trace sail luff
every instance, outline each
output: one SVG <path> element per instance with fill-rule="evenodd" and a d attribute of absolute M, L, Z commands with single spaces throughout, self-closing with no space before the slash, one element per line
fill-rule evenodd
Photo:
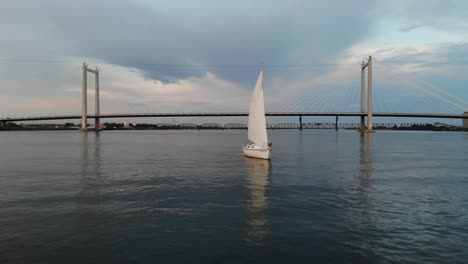
<path fill-rule="evenodd" d="M 263 93 L 263 68 L 259 75 L 251 100 L 250 105 L 248 125 L 248 139 L 256 145 L 262 146 L 268 143 L 267 133 L 266 128 L 265 111 Z"/>

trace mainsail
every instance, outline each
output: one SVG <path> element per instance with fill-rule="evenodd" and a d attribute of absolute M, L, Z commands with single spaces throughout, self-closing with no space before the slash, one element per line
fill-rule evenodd
<path fill-rule="evenodd" d="M 260 73 L 251 99 L 248 123 L 248 140 L 252 142 L 258 146 L 265 146 L 268 142 L 266 127 L 265 113 L 263 93 L 263 68 Z"/>

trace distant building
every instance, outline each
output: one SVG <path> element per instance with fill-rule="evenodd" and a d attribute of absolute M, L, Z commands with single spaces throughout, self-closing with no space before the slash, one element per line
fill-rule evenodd
<path fill-rule="evenodd" d="M 124 122 L 124 128 L 127 129 L 130 127 L 130 123 L 126 120 Z"/>

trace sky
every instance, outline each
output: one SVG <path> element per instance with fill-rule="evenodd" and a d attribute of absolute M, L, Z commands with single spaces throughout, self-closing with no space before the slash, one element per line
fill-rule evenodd
<path fill-rule="evenodd" d="M 360 62 L 371 55 L 374 59 L 374 111 L 458 113 L 468 110 L 468 2 L 444 0 L 396 0 L 328 1 L 200 0 L 196 1 L 128 0 L 73 1 L 65 0 L 0 0 L 0 116 L 26 116 L 56 114 L 79 114 L 81 110 L 81 65 L 84 61 L 92 68 L 98 67 L 101 72 L 101 108 L 103 113 L 138 112 L 170 112 L 247 111 L 249 99 L 260 69 L 264 64 L 266 108 L 272 111 L 359 111 Z M 89 75 L 88 110 L 93 113 L 93 76 Z"/>

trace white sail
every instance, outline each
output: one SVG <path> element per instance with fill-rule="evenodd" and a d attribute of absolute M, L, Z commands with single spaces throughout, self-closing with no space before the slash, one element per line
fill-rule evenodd
<path fill-rule="evenodd" d="M 267 132 L 266 127 L 265 113 L 263 93 L 263 68 L 260 73 L 251 99 L 250 106 L 248 124 L 248 140 L 258 146 L 263 146 L 268 144 Z"/>

